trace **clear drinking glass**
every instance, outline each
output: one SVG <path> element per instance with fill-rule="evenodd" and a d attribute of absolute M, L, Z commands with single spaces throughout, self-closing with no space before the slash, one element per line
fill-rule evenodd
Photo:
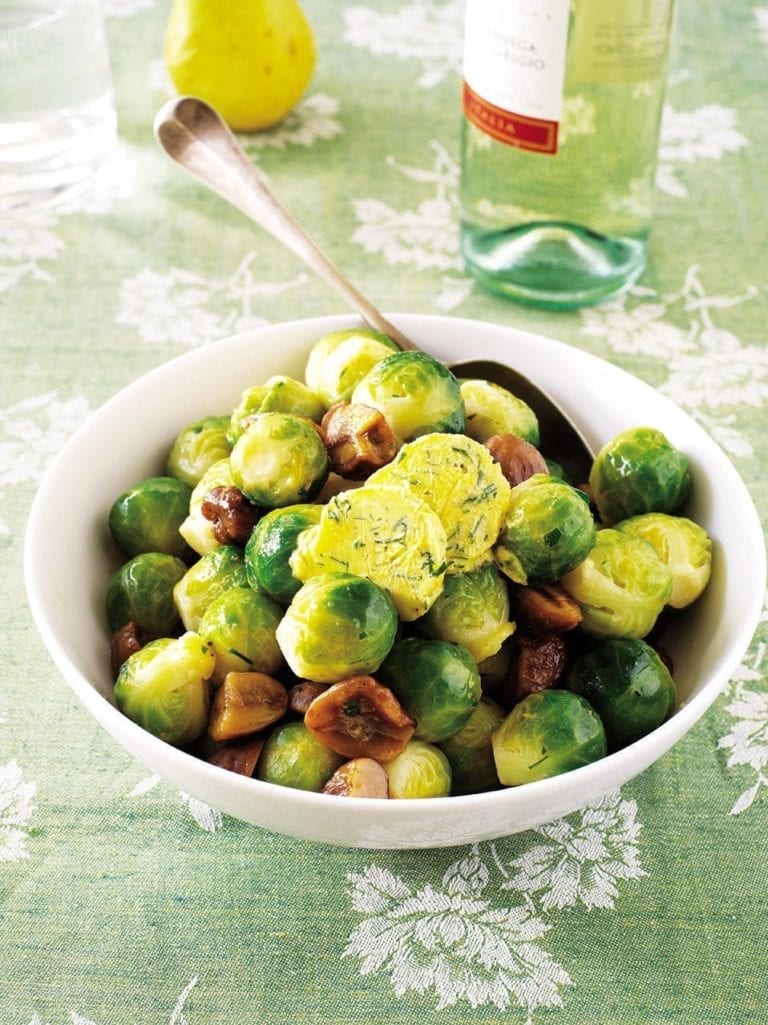
<path fill-rule="evenodd" d="M 0 210 L 64 200 L 85 187 L 112 147 L 117 133 L 110 64 L 100 0 L 0 0 Z"/>
<path fill-rule="evenodd" d="M 620 293 L 639 277 L 645 265 L 651 221 L 657 148 L 676 0 L 467 0 L 465 41 L 461 195 L 462 206 L 461 245 L 467 267 L 486 287 L 530 305 L 566 309 L 595 303 Z"/>

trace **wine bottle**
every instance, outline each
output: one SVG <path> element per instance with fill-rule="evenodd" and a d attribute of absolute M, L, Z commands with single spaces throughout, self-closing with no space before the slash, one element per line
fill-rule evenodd
<path fill-rule="evenodd" d="M 461 249 L 467 269 L 490 289 L 533 306 L 567 309 L 595 303 L 620 293 L 638 279 L 646 263 L 659 134 L 676 0 L 466 0 L 461 175 Z"/>

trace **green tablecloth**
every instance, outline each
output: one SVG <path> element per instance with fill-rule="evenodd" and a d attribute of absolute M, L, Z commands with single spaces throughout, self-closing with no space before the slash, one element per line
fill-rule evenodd
<path fill-rule="evenodd" d="M 106 0 L 120 119 L 120 147 L 92 190 L 69 207 L 0 220 L 3 388 L 0 398 L 0 599 L 3 620 L 0 704 L 0 1023 L 17 1025 L 228 1025 L 243 1021 L 337 1025 L 471 1021 L 550 1025 L 761 1025 L 768 1016 L 767 896 L 768 754 L 767 617 L 723 696 L 685 740 L 621 792 L 541 829 L 470 848 L 398 853 L 332 849 L 270 835 L 206 807 L 150 774 L 112 741 L 78 704 L 43 648 L 25 605 L 21 555 L 25 518 L 38 481 L 55 453 L 86 415 L 135 377 L 178 353 L 257 324 L 340 311 L 339 301 L 288 254 L 173 166 L 152 142 L 151 118 L 170 92 L 159 52 L 167 5 L 158 0 Z M 246 141 L 249 150 L 297 216 L 381 308 L 474 317 L 539 331 L 609 359 L 652 383 L 706 427 L 735 462 L 762 513 L 768 513 L 765 400 L 768 393 L 766 207 L 768 180 L 768 6 L 757 0 L 683 2 L 661 145 L 656 222 L 647 272 L 629 297 L 567 316 L 527 310 L 484 293 L 465 276 L 456 248 L 461 3 L 456 0 L 305 1 L 320 52 L 309 94 L 279 128 Z"/>

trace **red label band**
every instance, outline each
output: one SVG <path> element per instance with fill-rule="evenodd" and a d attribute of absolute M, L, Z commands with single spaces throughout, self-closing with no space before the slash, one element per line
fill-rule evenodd
<path fill-rule="evenodd" d="M 463 108 L 466 118 L 482 131 L 498 141 L 530 151 L 552 154 L 557 153 L 558 122 L 523 116 L 496 106 L 474 93 L 465 81 L 463 88 Z"/>

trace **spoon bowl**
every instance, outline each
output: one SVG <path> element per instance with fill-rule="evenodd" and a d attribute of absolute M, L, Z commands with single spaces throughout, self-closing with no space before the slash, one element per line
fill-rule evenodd
<path fill-rule="evenodd" d="M 418 346 L 392 323 L 365 297 L 348 280 L 275 196 L 262 172 L 254 165 L 220 115 L 207 102 L 188 96 L 172 99 L 159 110 L 154 123 L 155 136 L 167 154 L 196 178 L 247 216 L 291 251 L 332 288 L 359 314 L 367 325 L 386 334 L 404 350 L 419 350 Z M 557 452 L 564 469 L 576 483 L 586 480 L 594 455 L 580 431 L 553 399 L 527 377 L 512 367 L 490 360 L 475 360 L 451 365 L 450 369 L 458 377 L 482 378 L 505 388 L 527 403 L 539 419 L 543 452 Z"/>

